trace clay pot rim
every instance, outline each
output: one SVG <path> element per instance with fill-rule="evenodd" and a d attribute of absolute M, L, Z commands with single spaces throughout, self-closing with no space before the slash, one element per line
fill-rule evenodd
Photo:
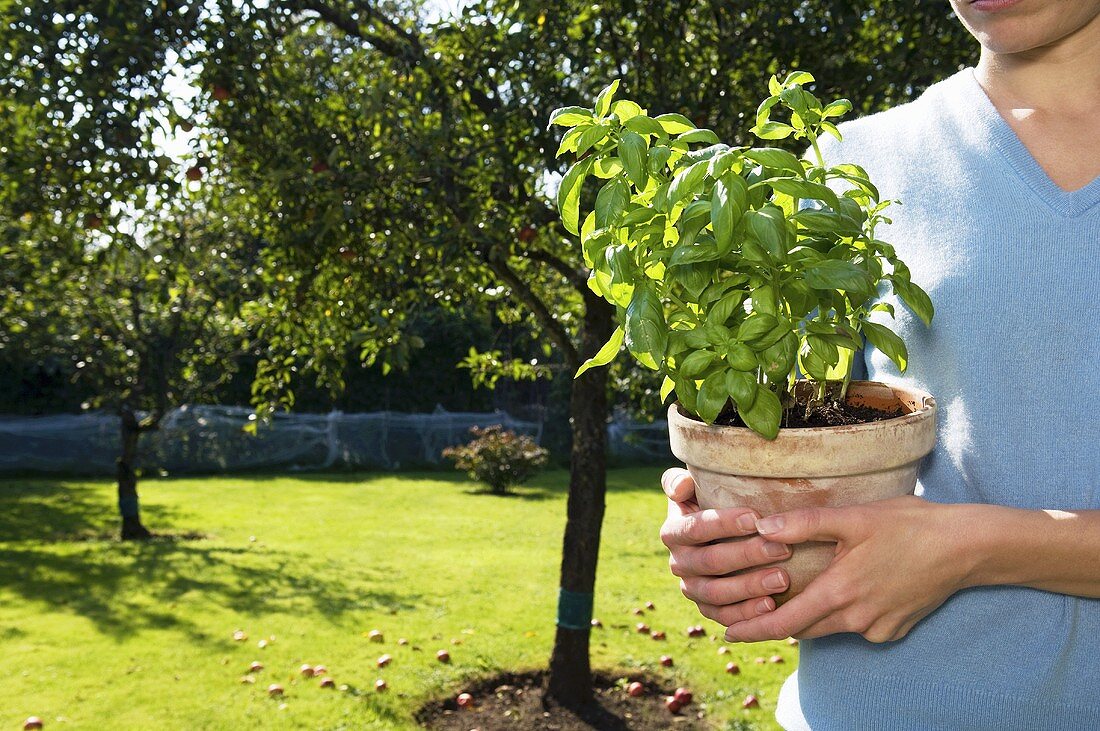
<path fill-rule="evenodd" d="M 684 463 L 697 469 L 734 475 L 785 478 L 813 478 L 861 474 L 897 468 L 919 460 L 934 448 L 936 426 L 936 401 L 925 390 L 873 381 L 853 381 L 852 390 L 869 402 L 896 400 L 911 408 L 919 405 L 918 409 L 902 416 L 869 423 L 827 427 L 781 428 L 776 438 L 769 440 L 746 427 L 713 426 L 684 415 L 677 404 L 670 406 L 668 413 L 669 436 L 673 454 Z"/>
<path fill-rule="evenodd" d="M 831 433 L 836 434 L 848 434 L 888 429 L 927 419 L 937 408 L 935 397 L 923 390 L 899 384 L 892 384 L 879 381 L 853 380 L 850 386 L 880 386 L 896 392 L 902 392 L 921 403 L 921 408 L 903 415 L 877 421 L 848 425 L 813 427 L 780 427 L 776 440 L 766 440 L 772 442 L 776 442 L 784 438 L 784 434 L 794 437 Z M 668 418 L 670 422 L 676 419 L 680 428 L 725 432 L 732 436 L 750 433 L 764 439 L 747 427 L 741 426 L 708 424 L 686 413 L 678 400 L 669 405 Z"/>

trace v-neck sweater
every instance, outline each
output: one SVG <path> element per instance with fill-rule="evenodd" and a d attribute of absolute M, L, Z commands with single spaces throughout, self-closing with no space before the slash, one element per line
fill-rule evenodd
<path fill-rule="evenodd" d="M 871 380 L 908 383 L 930 391 L 938 400 L 937 446 L 922 466 L 917 494 L 939 503 L 988 503 L 1029 509 L 1100 510 L 1100 336 L 1097 332 L 1100 267 L 1100 178 L 1073 192 L 1063 191 L 1048 177 L 986 95 L 969 68 L 931 87 L 914 102 L 841 125 L 844 140 L 824 147 L 827 163 L 854 162 L 864 166 L 884 197 L 902 201 L 887 212 L 894 222 L 878 232 L 911 268 L 913 281 L 928 290 L 937 312 L 929 329 L 892 295 L 896 319 L 876 313 L 908 343 L 909 367 L 902 375 L 881 352 L 865 351 L 863 364 Z M 799 670 L 784 687 L 776 717 L 787 727 L 826 730 L 1100 729 L 1100 601 L 1015 586 L 990 586 L 959 591 L 899 641 L 874 645 L 851 633 L 801 642 Z M 1082 555 L 1079 560 L 1096 564 L 1100 556 Z"/>

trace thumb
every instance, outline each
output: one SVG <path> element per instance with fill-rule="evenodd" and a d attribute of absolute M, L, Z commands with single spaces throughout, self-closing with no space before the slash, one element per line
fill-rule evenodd
<path fill-rule="evenodd" d="M 840 542 L 851 538 L 859 529 L 861 522 L 857 513 L 853 508 L 804 508 L 759 518 L 756 523 L 759 534 L 775 542 L 791 544 L 809 541 L 821 541 Z"/>
<path fill-rule="evenodd" d="M 662 487 L 668 498 L 676 503 L 682 503 L 694 501 L 695 493 L 695 483 L 688 470 L 681 468 L 670 468 L 663 473 L 661 480 Z"/>

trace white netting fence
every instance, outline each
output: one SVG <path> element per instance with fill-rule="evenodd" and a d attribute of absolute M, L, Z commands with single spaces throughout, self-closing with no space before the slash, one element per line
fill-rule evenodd
<path fill-rule="evenodd" d="M 543 422 L 517 419 L 502 411 L 484 413 L 448 412 L 439 407 L 431 414 L 408 414 L 393 412 L 306 414 L 278 414 L 253 435 L 244 431 L 251 409 L 220 406 L 185 406 L 168 413 L 158 430 L 142 435 L 138 464 L 144 469 L 173 473 L 281 469 L 396 469 L 439 464 L 443 448 L 468 441 L 470 427 L 495 425 L 542 440 Z M 34 417 L 0 417 L 0 472 L 50 472 L 92 474 L 112 474 L 119 444 L 119 418 L 107 413 Z M 668 456 L 666 424 L 637 424 L 619 418 L 608 427 L 611 457 L 633 462 Z"/>

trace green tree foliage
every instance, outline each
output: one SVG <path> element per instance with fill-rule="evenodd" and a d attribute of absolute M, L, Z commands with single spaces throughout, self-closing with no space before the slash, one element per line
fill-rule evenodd
<path fill-rule="evenodd" d="M 121 416 L 120 453 L 118 459 L 119 504 L 123 538 L 144 538 L 150 535 L 141 523 L 137 495 L 136 460 L 141 434 L 157 428 L 164 415 L 176 405 L 204 400 L 234 373 L 239 358 L 248 351 L 248 313 L 262 298 L 255 288 L 255 246 L 242 245 L 190 198 L 154 207 L 139 218 L 118 221 L 126 225 L 110 232 L 87 231 L 83 247 L 60 267 L 44 258 L 34 239 L 24 240 L 13 247 L 14 258 L 33 270 L 33 277 L 6 291 L 6 308 L 0 312 L 0 348 L 44 361 L 65 364 L 88 395 L 85 407 L 111 409 Z"/>
<path fill-rule="evenodd" d="M 412 344 L 403 335 L 408 318 L 429 301 L 449 305 L 509 297 L 521 322 L 549 346 L 553 359 L 573 371 L 605 343 L 613 331 L 612 308 L 588 289 L 582 255 L 558 219 L 552 197 L 563 168 L 554 158 L 560 139 L 544 125 L 550 109 L 583 103 L 612 78 L 622 78 L 626 93 L 648 108 L 677 111 L 734 144 L 747 139 L 760 79 L 799 66 L 812 67 L 824 82 L 814 91 L 823 97 L 847 96 L 864 112 L 902 101 L 970 59 L 969 39 L 942 2 L 702 2 L 690 0 L 537 3 L 485 0 L 469 3 L 458 17 L 432 22 L 417 6 L 395 0 L 286 0 L 152 3 L 148 0 L 70 0 L 61 16 L 53 0 L 32 0 L 0 10 L 4 72 L 4 154 L 18 145 L 0 203 L 6 242 L 29 235 L 44 248 L 52 235 L 100 209 L 108 191 L 113 201 L 171 175 L 146 143 L 158 126 L 196 123 L 203 129 L 194 160 L 223 191 L 219 210 L 264 243 L 259 255 L 268 314 L 258 326 L 266 345 L 257 380 L 257 402 L 290 405 L 292 372 L 308 370 L 337 388 L 342 382 L 341 357 L 354 346 L 366 362 L 400 362 Z M 574 382 L 570 405 L 573 429 L 572 473 L 561 585 L 574 595 L 593 592 L 604 501 L 606 372 L 596 368 Z M 549 692 L 565 703 L 579 704 L 591 696 L 587 627 L 558 626 Z M 165 107 L 165 65 L 173 61 L 193 71 L 199 94 L 186 109 Z M 65 132 L 86 111 L 36 90 L 77 89 L 100 120 L 78 138 Z M 54 178 L 46 166 L 62 159 L 70 173 Z M 39 202 L 29 225 L 19 201 Z M 97 199 L 73 181 L 86 174 Z"/>

